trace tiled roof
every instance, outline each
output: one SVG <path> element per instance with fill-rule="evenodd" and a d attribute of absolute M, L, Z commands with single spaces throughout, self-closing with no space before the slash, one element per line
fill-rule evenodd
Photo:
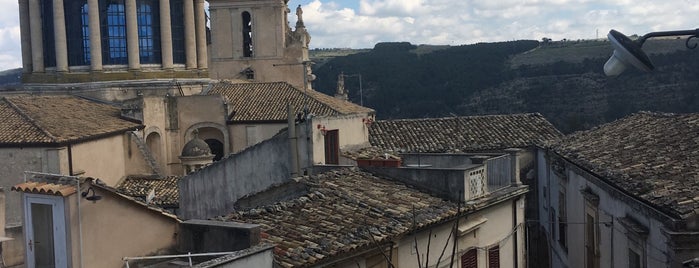
<path fill-rule="evenodd" d="M 381 158 L 400 159 L 400 157 L 395 155 L 394 152 L 389 152 L 380 148 L 373 146 L 369 146 L 371 147 L 366 147 L 360 148 L 356 150 L 347 150 L 341 151 L 342 155 L 350 159 L 356 160 L 359 159 L 376 159 Z"/>
<path fill-rule="evenodd" d="M 323 116 L 363 113 L 374 113 L 372 109 L 364 107 L 311 90 L 305 92 L 285 82 L 251 83 L 240 83 L 220 82 L 213 85 L 208 94 L 221 94 L 229 101 L 230 121 L 287 121 L 287 103 L 291 103 L 296 113 L 302 112 L 303 108 L 307 105 L 310 113 Z"/>
<path fill-rule="evenodd" d="M 239 211 L 225 216 L 225 220 L 258 224 L 262 227 L 262 237 L 264 241 L 276 244 L 275 252 L 276 262 L 283 267 L 300 267 L 318 264 L 338 256 L 358 250 L 372 248 L 374 242 L 369 234 L 373 235 L 377 243 L 402 236 L 412 230 L 453 218 L 457 212 L 457 204 L 424 193 L 399 182 L 377 177 L 354 168 L 336 170 L 300 179 L 308 188 L 308 193 L 297 198 L 254 209 Z"/>
<path fill-rule="evenodd" d="M 181 177 L 175 176 L 170 176 L 165 178 L 139 177 L 131 177 L 127 178 L 116 186 L 117 192 L 130 196 L 139 200 L 145 203 L 147 197 L 152 190 L 154 194 L 154 199 L 149 203 L 164 208 L 171 208 L 179 206 L 179 199 L 178 182 Z"/>
<path fill-rule="evenodd" d="M 72 96 L 15 96 L 0 98 L 0 144 L 12 145 L 37 144 L 52 144 L 77 141 L 134 129 L 141 127 L 141 125 L 121 118 L 119 109 L 110 105 L 98 103 Z"/>
<path fill-rule="evenodd" d="M 684 215 L 699 208 L 699 114 L 666 114 L 641 112 L 587 131 L 574 133 L 551 147 L 554 151 L 571 161 L 608 180 L 623 190 L 656 206 L 666 212 L 676 215 Z"/>
<path fill-rule="evenodd" d="M 369 140 L 372 145 L 387 150 L 391 150 L 399 152 L 419 152 L 428 153 L 461 152 L 491 150 L 498 150 L 515 147 L 526 147 L 563 136 L 557 129 L 540 114 L 536 113 L 529 114 L 493 115 L 416 119 L 380 120 L 373 123 L 369 130 Z"/>
<path fill-rule="evenodd" d="M 68 196 L 74 194 L 76 190 L 75 186 L 42 182 L 31 182 L 27 182 L 21 183 L 12 187 L 11 190 L 14 191 L 27 193 L 40 194 L 52 195 L 63 196 Z"/>

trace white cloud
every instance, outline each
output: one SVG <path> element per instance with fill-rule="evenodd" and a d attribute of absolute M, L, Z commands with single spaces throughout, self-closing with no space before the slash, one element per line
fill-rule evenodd
<path fill-rule="evenodd" d="M 312 37 L 311 48 L 337 47 L 372 48 L 377 42 L 406 41 L 416 44 L 454 45 L 522 39 L 540 40 L 543 36 L 556 40 L 565 39 L 586 39 L 595 38 L 598 32 L 602 39 L 612 27 L 626 34 L 643 34 L 651 31 L 693 29 L 699 27 L 695 19 L 699 9 L 699 0 L 547 0 L 500 0 L 494 1 L 472 0 L 290 0 L 289 5 L 292 10 L 300 3 L 304 10 L 304 21 Z M 21 67 L 21 60 L 17 0 L 0 0 L 0 4 L 6 8 L 0 9 L 0 69 Z M 293 27 L 295 19 L 292 12 L 290 19 Z"/>

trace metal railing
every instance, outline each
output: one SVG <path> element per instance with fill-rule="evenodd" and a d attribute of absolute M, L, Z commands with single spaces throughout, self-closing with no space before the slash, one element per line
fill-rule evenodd
<path fill-rule="evenodd" d="M 137 257 L 123 257 L 122 259 L 125 263 L 125 268 L 130 268 L 129 261 L 140 260 L 166 259 L 173 258 L 187 258 L 188 260 L 189 267 L 193 267 L 192 257 L 213 256 L 219 256 L 232 254 L 237 252 L 224 252 L 202 253 L 198 253 L 192 254 L 191 252 L 186 254 L 172 255 L 149 256 Z"/>

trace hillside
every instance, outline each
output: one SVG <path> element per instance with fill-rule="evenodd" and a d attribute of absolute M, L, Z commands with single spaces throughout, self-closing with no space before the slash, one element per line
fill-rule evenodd
<path fill-rule="evenodd" d="M 319 77 L 314 87 L 329 94 L 334 93 L 337 76 L 341 71 L 347 74 L 361 73 L 364 105 L 375 109 L 379 118 L 408 118 L 462 115 L 540 112 L 564 132 L 586 129 L 624 116 L 640 110 L 667 112 L 699 112 L 699 80 L 695 74 L 699 67 L 699 52 L 686 49 L 683 39 L 649 40 L 644 47 L 657 67 L 654 72 L 645 74 L 631 69 L 617 78 L 608 78 L 602 74 L 602 66 L 613 50 L 607 41 L 575 41 L 543 43 L 536 41 L 518 41 L 446 47 L 417 46 L 407 43 L 383 43 L 368 51 L 327 59 L 322 66 L 316 66 L 314 71 Z M 358 78 L 349 78 L 344 82 L 352 101 L 359 103 Z"/>

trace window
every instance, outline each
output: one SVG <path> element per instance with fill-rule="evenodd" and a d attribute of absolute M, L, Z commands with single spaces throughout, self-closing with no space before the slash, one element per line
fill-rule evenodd
<path fill-rule="evenodd" d="M 243 12 L 242 14 L 243 32 L 242 30 L 243 40 L 243 57 L 253 57 L 253 42 L 252 27 L 252 23 L 251 16 L 249 12 Z"/>
<path fill-rule="evenodd" d="M 171 23 L 172 39 L 173 59 L 173 63 L 184 64 L 186 60 L 185 54 L 184 27 L 184 23 L 182 18 L 184 17 L 183 8 L 183 0 L 170 0 Z"/>
<path fill-rule="evenodd" d="M 500 259 L 499 254 L 499 245 L 494 246 L 488 249 L 488 268 L 500 268 L 500 264 L 499 263 Z"/>
<path fill-rule="evenodd" d="M 43 46 L 44 64 L 45 67 L 56 67 L 56 55 L 54 34 L 53 11 L 53 0 L 40 0 L 41 7 L 42 31 Z"/>
<path fill-rule="evenodd" d="M 627 240 L 628 244 L 628 268 L 646 268 L 645 255 L 645 246 L 648 233 L 648 228 L 629 216 L 625 216 L 627 217 L 620 218 L 618 222 L 626 229 Z"/>
<path fill-rule="evenodd" d="M 585 267 L 590 268 L 600 268 L 599 228 L 598 211 L 599 197 L 592 193 L 588 189 L 583 191 L 585 202 Z"/>
<path fill-rule="evenodd" d="M 461 268 L 478 268 L 477 255 L 477 249 L 474 248 L 469 250 L 461 256 Z"/>
<path fill-rule="evenodd" d="M 160 44 L 159 12 L 158 14 L 159 7 L 158 2 L 154 0 L 138 0 L 137 5 L 138 35 L 139 37 L 139 54 L 141 63 L 157 63 L 161 62 Z"/>
<path fill-rule="evenodd" d="M 567 222 L 566 199 L 566 190 L 565 185 L 561 185 L 559 193 L 558 206 L 558 213 L 559 211 L 558 220 L 558 241 L 561 247 L 567 252 Z"/>
<path fill-rule="evenodd" d="M 102 20 L 101 27 L 103 54 L 103 64 L 128 64 L 127 52 L 126 23 L 124 0 L 101 0 L 100 5 L 104 7 L 100 13 L 100 19 Z"/>
<path fill-rule="evenodd" d="M 68 50 L 68 65 L 73 66 L 90 65 L 90 46 L 88 5 L 86 0 L 77 1 L 64 1 L 64 3 L 66 14 L 80 14 L 80 16 L 66 16 L 66 35 Z"/>

